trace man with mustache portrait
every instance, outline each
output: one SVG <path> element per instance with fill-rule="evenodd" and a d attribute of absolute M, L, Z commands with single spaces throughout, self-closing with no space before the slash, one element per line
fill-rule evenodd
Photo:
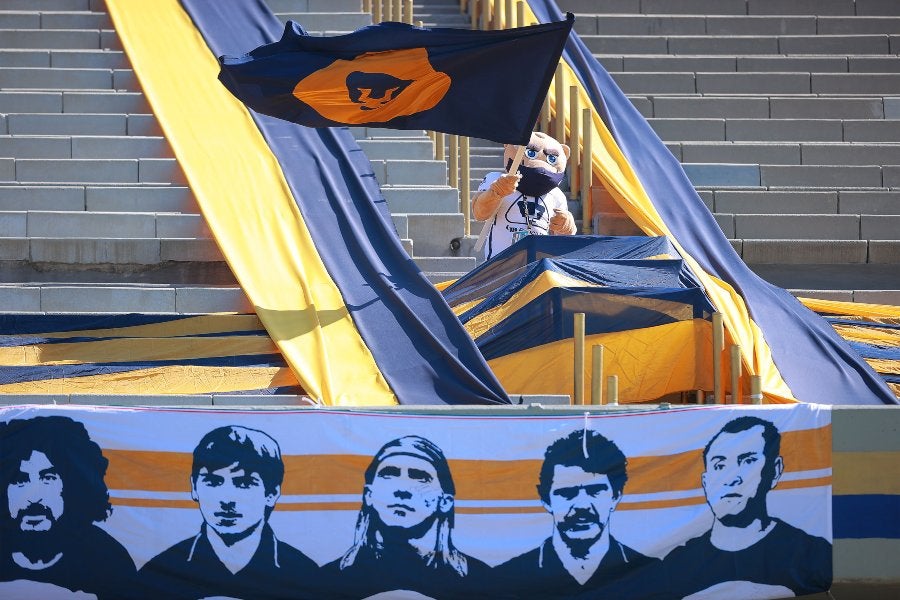
<path fill-rule="evenodd" d="M 513 598 L 654 598 L 651 590 L 660 561 L 642 554 L 617 540 L 610 532 L 610 519 L 622 497 L 627 477 L 625 456 L 613 442 L 597 432 L 586 430 L 575 432 L 554 442 L 546 450 L 537 488 L 543 506 L 552 517 L 552 533 L 540 546 L 497 567 L 497 579 Z"/>
<path fill-rule="evenodd" d="M 279 444 L 265 432 L 239 426 L 225 426 L 213 430 L 206 434 L 194 450 L 191 477 L 191 496 L 198 504 L 203 520 L 199 533 L 176 544 L 149 561 L 141 570 L 142 592 L 148 598 L 189 599 L 220 597 L 264 599 L 277 598 L 320 598 L 318 565 L 300 551 L 277 538 L 268 520 L 280 496 L 285 471 Z"/>
<path fill-rule="evenodd" d="M 107 486 L 104 480 L 108 464 L 99 446 L 92 440 L 83 424 L 62 416 L 46 416 L 0 422 L 0 493 L 5 499 L 0 510 L 0 597 L 67 598 L 130 598 L 135 592 L 135 565 L 127 550 L 114 538 L 94 523 L 105 521 L 112 513 Z"/>

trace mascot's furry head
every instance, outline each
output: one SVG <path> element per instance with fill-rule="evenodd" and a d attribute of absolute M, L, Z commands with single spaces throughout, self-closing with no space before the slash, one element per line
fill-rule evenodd
<path fill-rule="evenodd" d="M 570 147 L 541 132 L 533 132 L 525 151 L 521 165 L 518 170 L 522 177 L 517 187 L 518 190 L 528 196 L 542 196 L 561 183 L 564 175 L 570 153 Z M 518 145 L 504 145 L 504 163 L 507 170 L 511 167 Z"/>

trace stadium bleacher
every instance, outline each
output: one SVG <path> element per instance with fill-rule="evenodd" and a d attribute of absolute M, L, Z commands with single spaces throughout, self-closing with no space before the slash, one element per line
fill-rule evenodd
<path fill-rule="evenodd" d="M 679 160 L 743 260 L 765 278 L 800 295 L 900 305 L 900 61 L 900 4 L 887 0 L 838 0 L 788 3 L 759 0 L 558 0 L 559 8 L 577 13 L 576 30 Z M 202 314 L 221 311 L 252 312 L 252 308 L 222 258 L 122 49 L 102 0 L 7 0 L 0 11 L 0 309 L 4 312 L 141 313 Z M 456 277 L 476 266 L 471 239 L 464 239 L 458 189 L 449 186 L 445 164 L 435 159 L 433 145 L 426 133 L 359 128 L 353 133 L 371 162 L 405 247 L 434 282 Z M 277 17 L 299 21 L 312 33 L 327 35 L 350 31 L 372 21 L 357 0 L 267 0 Z M 468 21 L 453 0 L 419 0 L 414 3 L 415 20 L 434 26 L 467 27 Z M 473 139 L 473 183 L 500 163 L 499 146 Z"/>

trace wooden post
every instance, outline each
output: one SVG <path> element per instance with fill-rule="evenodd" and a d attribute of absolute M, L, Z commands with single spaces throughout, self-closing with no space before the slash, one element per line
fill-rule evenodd
<path fill-rule="evenodd" d="M 730 351 L 731 395 L 731 404 L 742 404 L 740 377 L 741 377 L 741 349 L 739 345 L 731 345 Z"/>
<path fill-rule="evenodd" d="M 493 5 L 492 10 L 492 30 L 499 30 L 503 29 L 503 18 L 502 14 L 503 2 L 502 0 L 492 0 L 491 4 Z"/>
<path fill-rule="evenodd" d="M 522 27 L 526 25 L 525 20 L 524 1 L 520 0 L 516 4 L 516 22 L 518 27 Z"/>
<path fill-rule="evenodd" d="M 712 315 L 713 339 L 713 370 L 714 404 L 724 404 L 724 397 L 722 381 L 722 374 L 721 370 L 722 354 L 724 347 L 724 330 L 722 318 L 722 314 L 716 311 Z"/>
<path fill-rule="evenodd" d="M 592 386 L 591 403 L 594 405 L 603 405 L 603 389 L 602 385 L 603 379 L 603 359 L 604 347 L 598 344 L 592 346 Z"/>
<path fill-rule="evenodd" d="M 403 16 L 402 21 L 410 25 L 414 23 L 413 8 L 413 0 L 403 0 Z"/>
<path fill-rule="evenodd" d="M 617 375 L 611 375 L 607 377 L 607 396 L 608 404 L 613 406 L 618 405 L 618 379 Z"/>
<path fill-rule="evenodd" d="M 449 178 L 449 183 L 450 187 L 457 188 L 459 187 L 458 167 L 459 167 L 459 151 L 458 147 L 459 137 L 458 135 L 449 135 L 449 154 L 448 158 Z"/>
<path fill-rule="evenodd" d="M 550 135 L 551 110 L 550 109 L 550 93 L 548 90 L 548 93 L 545 97 L 541 110 L 538 126 L 538 130 Z"/>
<path fill-rule="evenodd" d="M 445 133 L 435 131 L 434 148 L 435 160 L 445 160 Z"/>
<path fill-rule="evenodd" d="M 383 0 L 373 0 L 373 24 L 377 24 L 382 22 L 383 16 L 383 8 L 382 6 Z"/>
<path fill-rule="evenodd" d="M 471 0 L 469 7 L 470 25 L 470 29 L 474 30 L 478 29 L 479 6 L 476 0 Z M 484 0 L 480 1 L 484 3 Z"/>
<path fill-rule="evenodd" d="M 491 23 L 491 0 L 481 0 L 481 30 L 489 30 Z"/>
<path fill-rule="evenodd" d="M 763 397 L 761 387 L 762 386 L 761 377 L 757 375 L 750 376 L 750 404 L 759 405 L 763 404 Z"/>
<path fill-rule="evenodd" d="M 562 61 L 557 67 L 555 77 L 555 124 L 554 137 L 562 144 L 566 144 L 565 119 L 565 90 L 564 71 Z"/>
<path fill-rule="evenodd" d="M 463 136 L 460 140 L 461 166 L 461 201 L 463 209 L 464 223 L 464 235 L 467 236 L 471 235 L 471 208 L 470 199 L 471 193 L 470 154 L 470 141 L 468 137 Z"/>
<path fill-rule="evenodd" d="M 513 10 L 513 0 L 506 0 L 504 10 L 505 23 L 505 27 L 508 29 L 516 27 L 514 19 L 515 16 Z"/>
<path fill-rule="evenodd" d="M 581 176 L 580 180 L 581 186 L 582 220 L 582 234 L 589 234 L 591 231 L 591 209 L 592 211 L 591 189 L 593 173 L 592 166 L 592 139 L 593 123 L 592 112 L 590 108 L 585 108 L 582 112 L 583 119 L 581 131 L 581 136 L 583 139 L 583 152 L 581 160 Z"/>
<path fill-rule="evenodd" d="M 573 85 L 569 87 L 570 97 L 569 110 L 570 134 L 569 139 L 570 153 L 570 157 L 568 165 L 569 177 L 569 199 L 576 199 L 580 190 L 577 183 L 579 173 L 579 152 L 580 126 L 579 128 L 580 116 L 579 97 L 578 95 L 579 89 L 577 85 Z"/>
<path fill-rule="evenodd" d="M 372 0 L 363 0 L 362 5 L 362 12 L 368 13 L 371 14 L 372 12 Z"/>
<path fill-rule="evenodd" d="M 584 405 L 584 364 L 585 354 L 584 350 L 585 336 L 585 313 L 576 313 L 574 316 L 574 403 L 580 405 Z"/>

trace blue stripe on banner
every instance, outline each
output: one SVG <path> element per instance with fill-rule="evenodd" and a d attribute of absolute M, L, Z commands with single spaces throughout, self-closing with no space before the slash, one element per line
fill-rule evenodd
<path fill-rule="evenodd" d="M 402 248 L 369 162 L 347 128 L 308 128 L 254 113 L 255 120 L 279 162 L 327 270 L 338 287 L 355 324 L 378 365 L 401 404 L 464 404 L 509 403 L 507 396 L 476 347 L 441 296 Z M 241 55 L 260 45 L 278 40 L 284 27 L 260 0 L 181 0 L 184 6 L 215 55 Z"/>
<path fill-rule="evenodd" d="M 287 365 L 282 355 L 278 354 L 249 355 L 168 360 L 123 362 L 70 364 L 62 365 L 12 366 L 0 366 L 0 384 L 20 383 L 24 382 L 99 375 L 170 366 L 247 367 L 286 367 Z"/>
<path fill-rule="evenodd" d="M 833 532 L 835 539 L 884 538 L 895 539 L 900 539 L 900 495 L 876 495 L 835 495 L 832 500 L 833 514 Z"/>
<path fill-rule="evenodd" d="M 71 337 L 52 337 L 21 336 L 6 338 L 0 337 L 0 347 L 14 347 L 44 344 L 48 345 L 52 344 L 75 343 L 96 342 L 117 339 L 147 339 L 149 344 L 155 339 L 175 340 L 185 338 L 245 337 L 259 336 L 268 338 L 268 333 L 264 330 L 249 330 L 245 331 L 227 331 L 211 333 L 192 333 L 183 335 L 161 336 L 157 337 L 143 336 L 136 338 L 126 333 L 116 336 L 92 337 L 87 336 Z"/>
<path fill-rule="evenodd" d="M 830 325 L 804 306 L 786 291 L 762 280 L 743 263 L 694 189 L 679 163 L 574 31 L 569 38 L 563 56 L 580 79 L 592 102 L 647 192 L 655 209 L 675 238 L 706 272 L 730 284 L 743 298 L 752 318 L 762 331 L 778 370 L 798 400 L 835 405 L 858 404 L 896 404 L 900 402 L 879 376 L 835 332 Z M 562 14 L 551 0 L 527 0 L 539 22 L 559 21 Z"/>
<path fill-rule="evenodd" d="M 129 313 L 101 315 L 95 314 L 36 314 L 32 315 L 24 314 L 0 314 L 0 332 L 5 335 L 34 335 L 73 331 L 97 329 L 109 329 L 163 323 L 186 319 L 195 318 L 197 315 L 158 315 Z"/>

